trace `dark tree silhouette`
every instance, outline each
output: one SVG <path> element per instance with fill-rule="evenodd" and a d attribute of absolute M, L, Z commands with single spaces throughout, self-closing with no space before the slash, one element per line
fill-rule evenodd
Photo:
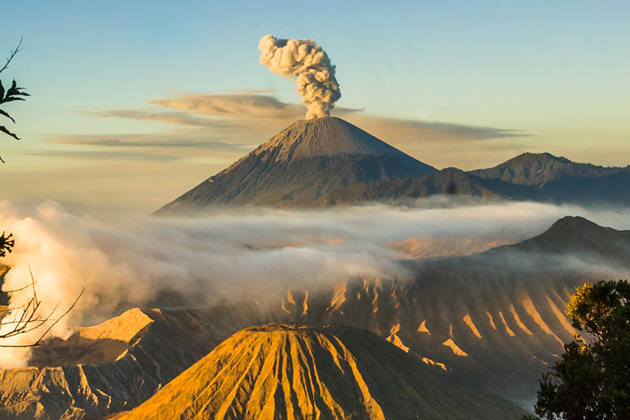
<path fill-rule="evenodd" d="M 564 346 L 565 352 L 549 373 L 544 374 L 541 380 L 535 411 L 540 418 L 547 420 L 630 420 L 630 284 L 626 279 L 617 281 L 601 281 L 594 284 L 586 284 L 577 290 L 567 307 L 566 313 L 572 321 L 572 325 L 577 331 L 572 342 Z M 530 416 L 525 419 L 536 419 Z"/>
<path fill-rule="evenodd" d="M 9 119 L 15 124 L 15 121 L 8 112 L 1 108 L 9 102 L 18 101 L 24 101 L 25 97 L 30 95 L 25 92 L 23 87 L 18 87 L 14 78 L 9 88 L 5 90 L 5 87 L 0 79 L 0 116 L 3 116 Z M 17 53 L 21 51 L 22 37 L 14 51 L 12 50 L 4 66 L 0 69 L 0 73 L 6 70 Z M 18 136 L 12 132 L 3 125 L 0 125 L 0 131 L 12 137 L 17 140 L 21 140 Z M 0 160 L 3 164 L 4 162 L 0 156 Z"/>
<path fill-rule="evenodd" d="M 13 236 L 10 232 L 7 236 L 5 232 L 4 231 L 0 237 L 0 257 L 2 257 L 6 256 L 6 254 L 11 252 L 13 248 L 14 244 Z"/>

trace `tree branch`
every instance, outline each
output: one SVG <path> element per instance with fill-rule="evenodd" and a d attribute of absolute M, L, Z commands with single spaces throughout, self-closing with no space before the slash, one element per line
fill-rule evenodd
<path fill-rule="evenodd" d="M 8 68 L 10 63 L 14 57 L 21 49 L 20 49 L 23 39 L 23 37 L 21 37 L 16 49 L 11 51 L 10 55 L 5 64 L 0 70 L 0 74 L 1 73 Z"/>

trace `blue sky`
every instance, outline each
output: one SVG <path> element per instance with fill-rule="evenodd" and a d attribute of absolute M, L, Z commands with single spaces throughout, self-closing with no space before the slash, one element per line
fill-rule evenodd
<path fill-rule="evenodd" d="M 13 77 L 33 95 L 25 102 L 5 107 L 18 121 L 10 127 L 24 139 L 18 143 L 5 136 L 0 153 L 7 163 L 0 167 L 7 181 L 0 189 L 0 197 L 20 201 L 55 200 L 80 207 L 118 206 L 147 212 L 174 198 L 221 169 L 286 126 L 286 119 L 255 124 L 242 115 L 233 131 L 165 122 L 165 113 L 182 115 L 182 110 L 148 102 L 184 94 L 255 93 L 299 104 L 294 84 L 259 65 L 258 39 L 267 34 L 285 38 L 310 38 L 321 44 L 337 67 L 337 77 L 343 94 L 338 107 L 364 110 L 347 118 L 424 162 L 437 167 L 456 166 L 467 169 L 491 166 L 525 151 L 546 151 L 572 159 L 606 165 L 629 165 L 630 128 L 630 28 L 630 3 L 623 1 L 396 1 L 293 2 L 281 1 L 18 1 L 2 3 L 3 24 L 0 30 L 0 57 L 5 57 L 23 35 L 23 50 L 0 78 L 6 83 Z M 209 143 L 199 147 L 155 145 L 149 137 L 185 141 L 207 139 Z M 112 139 L 143 137 L 147 147 L 101 145 L 108 136 Z M 395 126 L 399 120 L 420 122 L 423 130 L 402 132 Z M 487 135 L 460 135 L 481 127 Z M 422 124 L 445 123 L 444 128 Z M 491 130 L 505 130 L 505 138 Z M 223 117 L 204 115 L 214 121 Z"/>

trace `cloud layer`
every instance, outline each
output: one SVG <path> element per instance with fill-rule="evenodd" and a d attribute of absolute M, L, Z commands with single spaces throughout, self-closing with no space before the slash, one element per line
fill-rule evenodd
<path fill-rule="evenodd" d="M 250 296 L 260 299 L 280 293 L 289 287 L 315 290 L 319 287 L 330 286 L 353 275 L 410 278 L 410 274 L 399 261 L 401 255 L 384 244 L 411 238 L 438 238 L 442 241 L 465 237 L 515 242 L 541 233 L 557 219 L 568 214 L 580 214 L 606 225 L 630 229 L 630 213 L 590 213 L 576 208 L 524 203 L 482 206 L 451 206 L 443 200 L 440 208 L 394 208 L 380 205 L 315 211 L 253 210 L 217 212 L 207 217 L 195 219 L 138 218 L 117 216 L 113 220 L 73 215 L 54 203 L 45 203 L 34 206 L 20 206 L 7 202 L 0 202 L 0 226 L 16 237 L 15 250 L 2 261 L 13 268 L 6 277 L 5 290 L 18 288 L 28 283 L 30 266 L 46 311 L 59 302 L 62 309 L 67 307 L 84 287 L 86 292 L 66 321 L 57 326 L 53 334 L 63 337 L 69 333 L 69 325 L 93 324 L 133 306 L 199 307 L 215 303 L 222 299 Z M 11 359 L 0 357 L 3 366 L 11 366 Z M 25 362 L 23 354 L 16 362 Z"/>

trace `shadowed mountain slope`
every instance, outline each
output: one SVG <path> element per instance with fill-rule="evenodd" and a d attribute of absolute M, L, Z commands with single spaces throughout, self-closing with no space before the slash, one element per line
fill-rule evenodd
<path fill-rule="evenodd" d="M 516 185 L 535 186 L 540 187 L 551 181 L 563 178 L 599 178 L 622 172 L 630 173 L 630 167 L 622 168 L 608 168 L 589 164 L 573 162 L 563 157 L 557 157 L 547 153 L 525 153 L 492 168 L 471 171 L 471 175 L 486 179 L 500 179 Z"/>
<path fill-rule="evenodd" d="M 323 204 L 352 204 L 371 201 L 395 204 L 406 204 L 418 199 L 436 195 L 468 197 L 483 201 L 501 199 L 577 204 L 590 206 L 595 205 L 615 206 L 630 205 L 630 167 L 622 168 L 607 168 L 590 164 L 574 163 L 563 157 L 556 157 L 547 153 L 539 154 L 525 153 L 493 168 L 466 172 L 452 167 L 417 178 L 397 180 L 387 180 L 369 181 L 350 184 L 331 191 L 321 200 Z"/>
<path fill-rule="evenodd" d="M 586 259 L 610 260 L 630 267 L 630 231 L 620 231 L 610 228 L 600 226 L 582 217 L 575 217 L 567 216 L 554 223 L 547 231 L 540 235 L 513 245 L 493 249 L 488 252 L 494 253 L 506 250 L 525 252 L 536 252 L 550 254 L 570 253 L 581 256 Z"/>
<path fill-rule="evenodd" d="M 525 412 L 496 398 L 474 392 L 449 381 L 442 372 L 426 365 L 420 360 L 373 334 L 366 331 L 340 326 L 288 325 L 272 324 L 248 329 L 237 333 L 131 413 L 121 415 L 116 419 L 191 419 L 212 418 L 216 420 L 268 420 L 279 419 L 294 420 L 312 418 L 335 420 L 370 419 L 376 420 L 428 418 L 435 419 L 517 419 Z"/>
<path fill-rule="evenodd" d="M 556 157 L 547 153 L 539 154 L 525 153 L 492 168 L 469 172 L 473 176 L 483 179 L 483 185 L 497 194 L 511 199 L 586 205 L 630 205 L 630 167 L 604 167 L 590 164 L 576 163 L 562 157 Z"/>
<path fill-rule="evenodd" d="M 398 204 L 411 200 L 437 195 L 463 196 L 489 200 L 493 200 L 502 197 L 483 185 L 479 180 L 456 168 L 448 168 L 419 178 L 413 178 L 400 180 L 367 182 L 352 184 L 329 193 L 323 200 L 326 205 L 341 204 L 350 204 L 369 201 L 386 202 L 392 204 Z"/>
<path fill-rule="evenodd" d="M 333 190 L 355 183 L 418 177 L 434 172 L 435 168 L 418 161 L 346 121 L 332 117 L 297 121 L 225 170 L 207 180 L 156 212 L 156 214 L 183 213 L 203 209 L 209 206 L 226 205 L 306 206 L 319 205 L 317 201 Z"/>

